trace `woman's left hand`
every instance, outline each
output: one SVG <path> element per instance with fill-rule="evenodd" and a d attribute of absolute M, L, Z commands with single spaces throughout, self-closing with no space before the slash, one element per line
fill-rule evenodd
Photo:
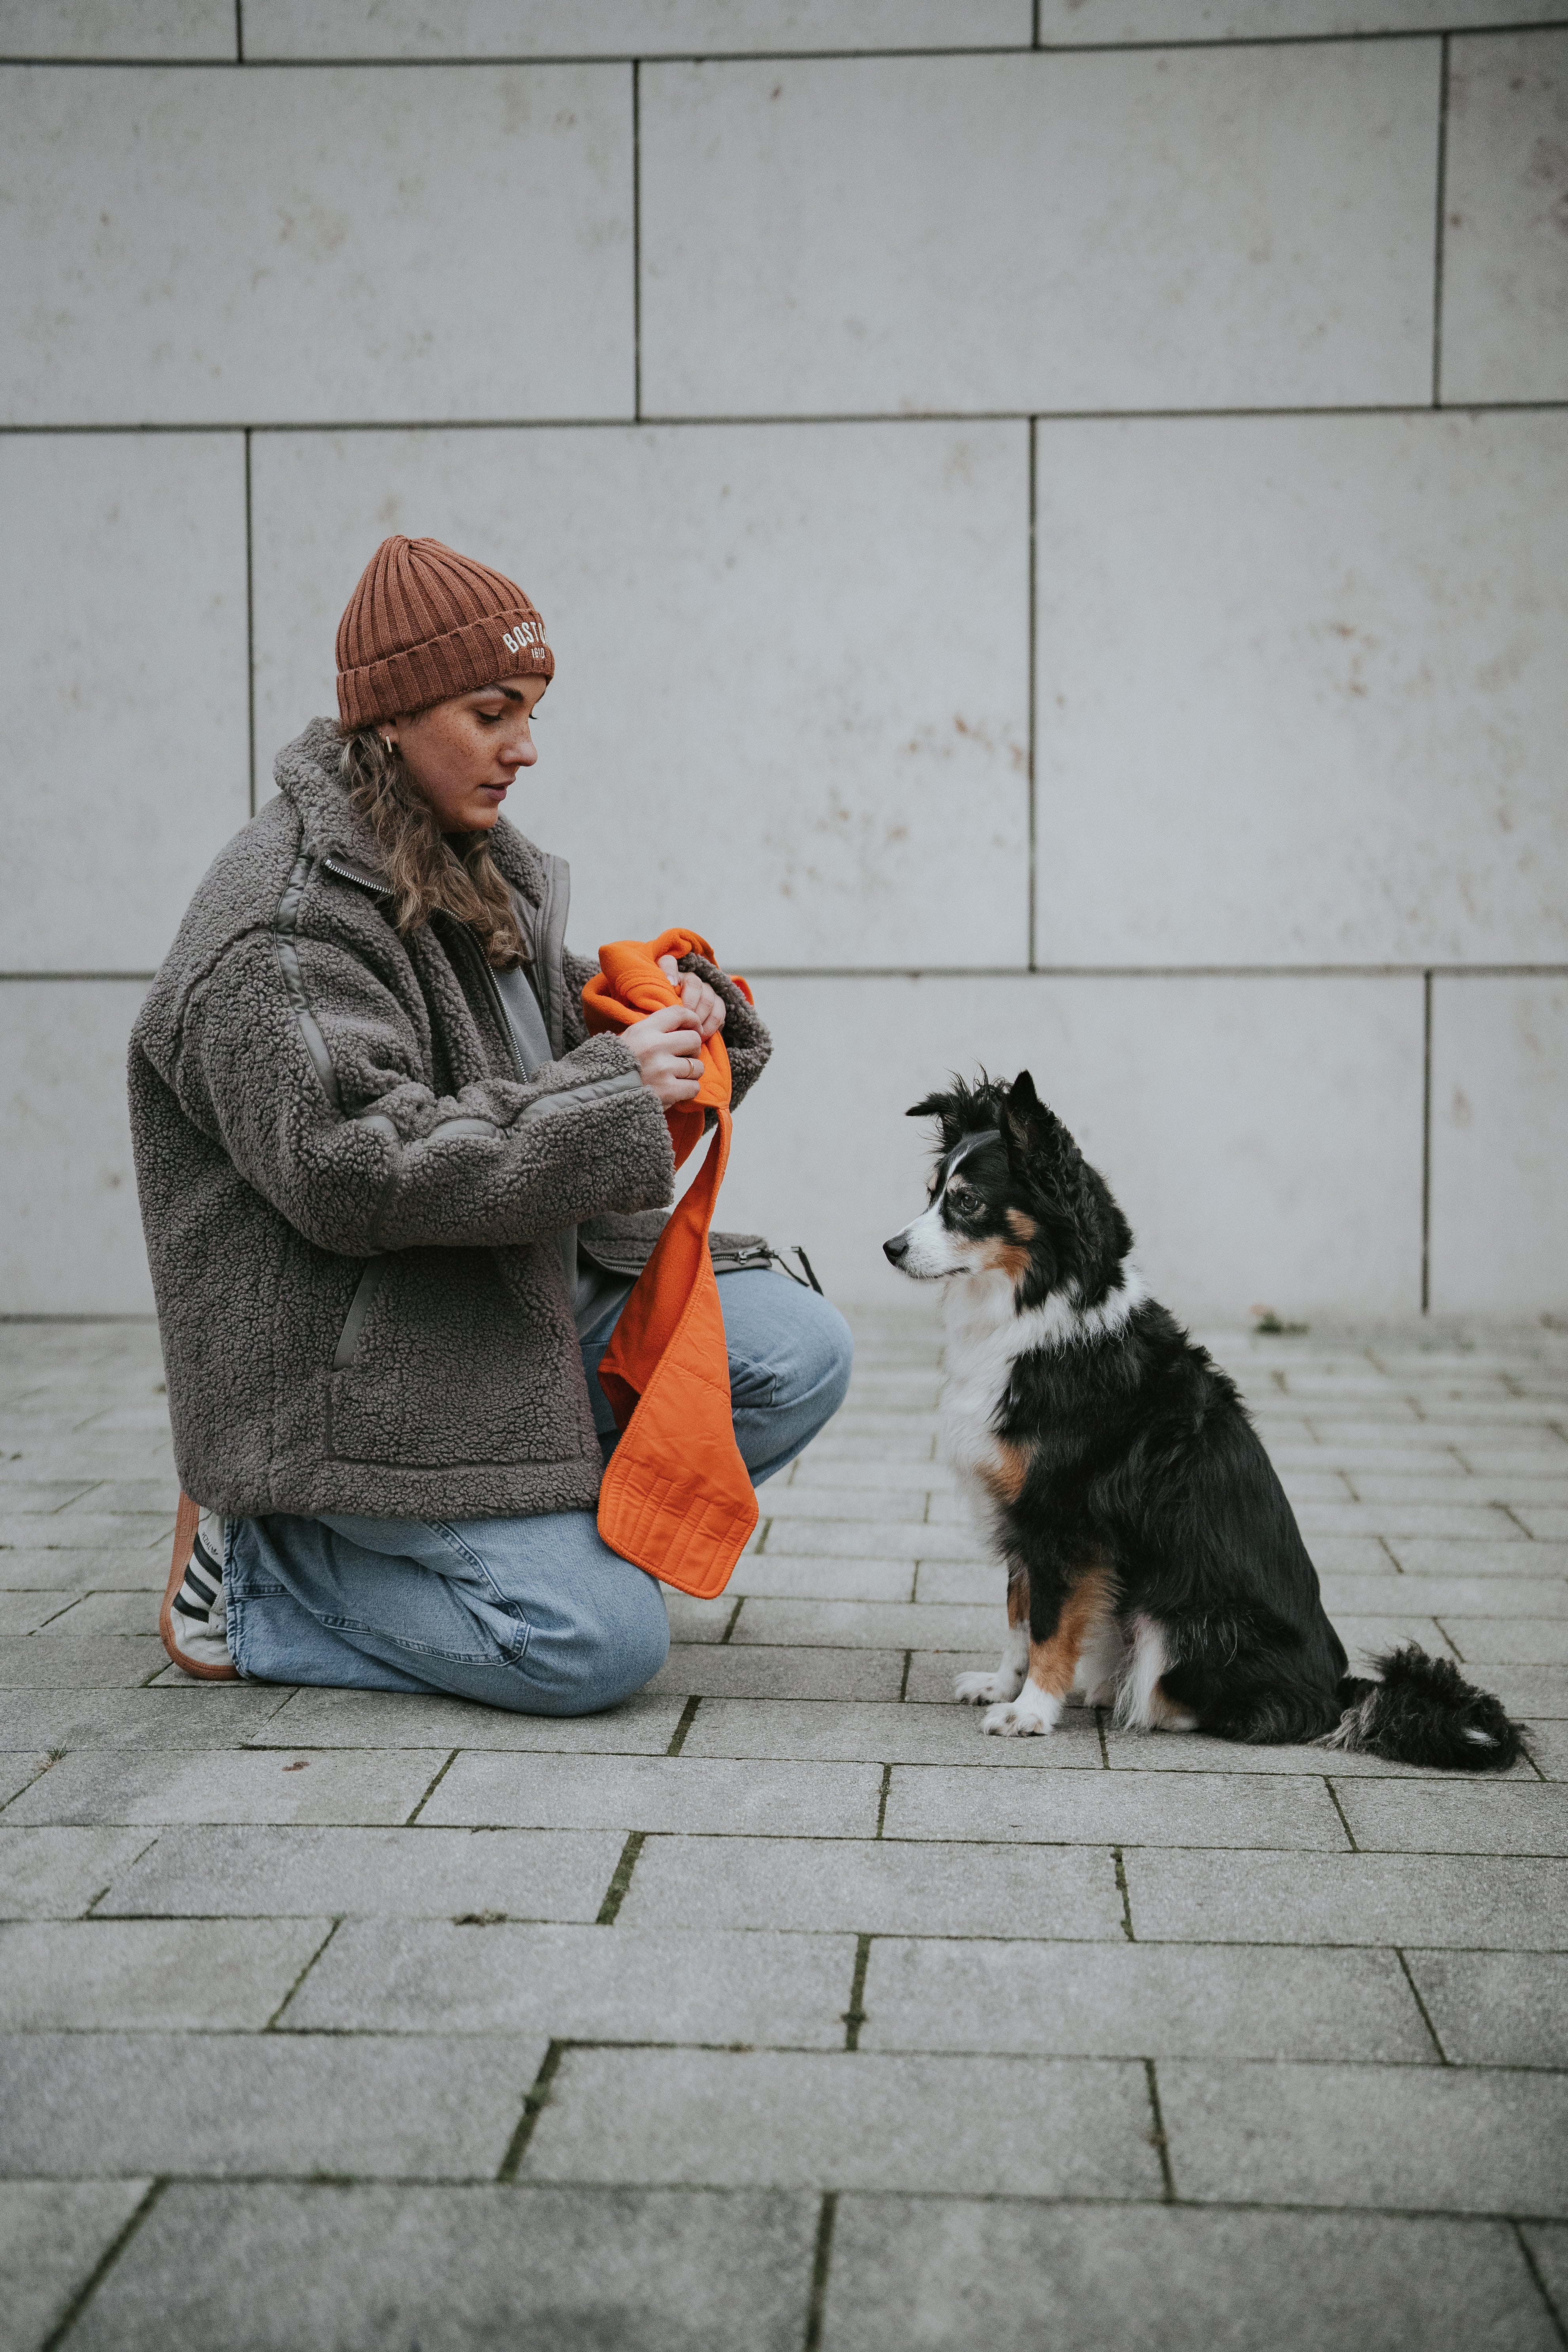
<path fill-rule="evenodd" d="M 665 956 L 658 959 L 659 967 L 673 986 L 679 990 L 681 1003 L 704 1042 L 723 1028 L 726 1011 L 724 1002 L 711 987 L 693 973 L 681 974 L 675 956 Z"/>

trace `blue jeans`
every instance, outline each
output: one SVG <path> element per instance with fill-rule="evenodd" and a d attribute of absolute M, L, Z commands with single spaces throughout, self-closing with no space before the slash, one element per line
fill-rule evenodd
<path fill-rule="evenodd" d="M 526 1713 L 567 1717 L 608 1707 L 643 1685 L 662 1665 L 668 1647 L 668 1616 L 657 1581 L 600 1540 L 594 1514 L 584 1511 L 453 1523 L 280 1514 L 228 1523 L 226 1581 L 229 1648 L 242 1675 L 262 1681 L 461 1696 Z M 755 1485 L 789 1465 L 838 1408 L 847 1385 L 853 1347 L 846 1322 L 823 1298 L 765 1269 L 749 1269 L 720 1277 L 737 1443 Z M 616 1307 L 582 1342 L 589 1391 L 606 1457 L 616 1440 L 615 1423 L 595 1375 L 620 1309 Z"/>

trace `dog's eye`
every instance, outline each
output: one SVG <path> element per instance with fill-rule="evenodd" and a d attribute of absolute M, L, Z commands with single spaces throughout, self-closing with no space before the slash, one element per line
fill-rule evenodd
<path fill-rule="evenodd" d="M 968 1187 L 961 1185 L 949 1185 L 946 1198 L 961 1213 L 966 1213 L 974 1207 L 976 1197 Z"/>

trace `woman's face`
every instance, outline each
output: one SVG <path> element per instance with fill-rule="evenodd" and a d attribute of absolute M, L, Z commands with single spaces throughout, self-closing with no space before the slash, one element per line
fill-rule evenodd
<path fill-rule="evenodd" d="M 531 767 L 538 757 L 529 723 L 549 681 L 541 676 L 513 677 L 382 726 L 382 734 L 397 744 L 415 782 L 435 810 L 444 833 L 482 833 L 494 827 L 504 798 L 520 768 Z"/>

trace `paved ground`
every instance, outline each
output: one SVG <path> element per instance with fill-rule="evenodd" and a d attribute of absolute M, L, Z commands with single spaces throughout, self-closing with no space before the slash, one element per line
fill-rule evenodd
<path fill-rule="evenodd" d="M 511 2352 L 878 2352 L 891 2347 L 1270 2352 L 1511 2352 L 1568 2342 L 1568 1337 L 1540 1329 L 1331 1345 L 1313 1337 L 1216 1340 L 1255 1403 L 1352 1647 L 1406 1633 L 1462 1658 L 1537 1727 L 1540 1766 L 1500 1784 L 1429 1779 L 1309 1750 L 1238 1752 L 1198 1738 L 1122 1738 L 1089 1714 L 1047 1741 L 991 1742 L 945 1696 L 954 1669 L 994 1654 L 1001 1595 L 932 1459 L 939 1332 L 893 1314 L 859 1318 L 857 1381 L 844 1414 L 765 1504 L 758 1542 L 721 1603 L 674 1605 L 677 1645 L 656 1687 L 615 1717 L 556 1726 L 445 1702 L 185 1683 L 163 1664 L 153 1628 L 174 1495 L 154 1339 L 146 1325 L 0 1328 L 0 1650 L 5 1686 L 0 1928 L 0 2345 L 402 2352 L 504 2345 Z"/>

